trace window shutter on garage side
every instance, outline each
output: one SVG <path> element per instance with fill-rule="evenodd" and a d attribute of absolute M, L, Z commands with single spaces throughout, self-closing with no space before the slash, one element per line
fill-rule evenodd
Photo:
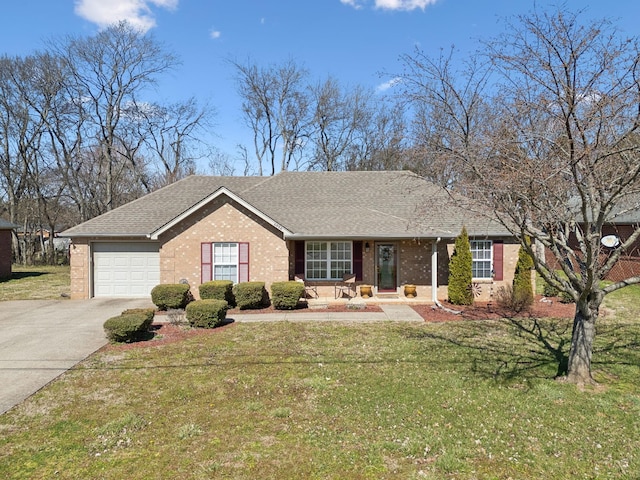
<path fill-rule="evenodd" d="M 201 284 L 212 280 L 212 243 L 201 243 Z"/>
<path fill-rule="evenodd" d="M 238 278 L 239 282 L 249 282 L 249 243 L 238 243 Z"/>
<path fill-rule="evenodd" d="M 301 240 L 297 240 L 299 241 L 295 241 L 294 250 L 294 266 L 295 274 L 303 274 L 304 276 L 305 270 L 305 242 Z"/>
<path fill-rule="evenodd" d="M 503 241 L 493 241 L 493 260 L 494 280 L 503 280 Z"/>
<path fill-rule="evenodd" d="M 353 272 L 356 276 L 356 281 L 362 281 L 363 273 L 363 261 L 362 257 L 363 251 L 363 241 L 353 241 Z"/>

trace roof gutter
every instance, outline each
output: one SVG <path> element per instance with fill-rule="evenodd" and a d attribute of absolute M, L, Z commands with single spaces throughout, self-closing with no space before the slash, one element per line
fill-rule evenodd
<path fill-rule="evenodd" d="M 285 239 L 290 240 L 404 240 L 440 238 L 440 234 L 422 234 L 418 235 L 414 234 L 392 234 L 382 235 L 373 233 L 371 234 L 362 234 L 354 235 L 342 234 L 338 235 L 324 234 L 289 234 L 284 236 Z M 453 236 L 449 238 L 456 238 Z"/>

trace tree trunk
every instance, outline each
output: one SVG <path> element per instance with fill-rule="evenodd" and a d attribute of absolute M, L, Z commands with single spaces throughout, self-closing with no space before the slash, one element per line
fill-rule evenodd
<path fill-rule="evenodd" d="M 574 319 L 571 346 L 568 359 L 567 380 L 572 383 L 581 384 L 594 383 L 591 373 L 591 363 L 593 347 L 593 343 L 596 331 L 595 326 L 603 296 L 601 292 L 592 292 L 585 298 L 580 298 L 576 305 L 576 311 Z"/>

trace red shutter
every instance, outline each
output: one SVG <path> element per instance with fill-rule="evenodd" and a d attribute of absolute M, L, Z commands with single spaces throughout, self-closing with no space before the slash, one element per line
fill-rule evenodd
<path fill-rule="evenodd" d="M 238 282 L 248 282 L 250 277 L 249 276 L 249 243 L 239 243 L 238 246 L 239 251 L 238 266 L 239 269 L 238 274 Z"/>
<path fill-rule="evenodd" d="M 212 243 L 201 243 L 201 283 L 207 282 L 212 280 Z"/>
<path fill-rule="evenodd" d="M 295 274 L 305 274 L 305 242 L 300 240 L 293 242 L 295 243 L 294 248 L 294 266 Z"/>
<path fill-rule="evenodd" d="M 353 241 L 353 272 L 356 276 L 356 281 L 362 281 L 363 273 L 363 260 L 362 255 L 363 249 L 363 245 L 362 241 Z"/>
<path fill-rule="evenodd" d="M 493 260 L 494 280 L 503 280 L 503 241 L 493 241 Z"/>

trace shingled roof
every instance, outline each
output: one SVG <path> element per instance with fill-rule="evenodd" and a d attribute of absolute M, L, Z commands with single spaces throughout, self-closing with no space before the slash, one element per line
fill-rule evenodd
<path fill-rule="evenodd" d="M 284 172 L 271 177 L 241 177 L 191 176 L 63 232 L 63 236 L 77 237 L 94 236 L 136 236 L 151 237 L 157 232 L 205 203 L 220 191 L 243 202 L 282 230 L 285 237 L 292 238 L 394 238 L 456 237 L 464 224 L 471 236 L 487 236 L 508 235 L 507 231 L 497 223 L 475 213 L 455 206 L 446 191 L 410 172 L 400 171 L 355 171 L 351 172 Z"/>
<path fill-rule="evenodd" d="M 7 221 L 0 218 L 0 230 L 9 230 L 13 229 L 18 228 L 18 225 L 13 224 Z"/>

